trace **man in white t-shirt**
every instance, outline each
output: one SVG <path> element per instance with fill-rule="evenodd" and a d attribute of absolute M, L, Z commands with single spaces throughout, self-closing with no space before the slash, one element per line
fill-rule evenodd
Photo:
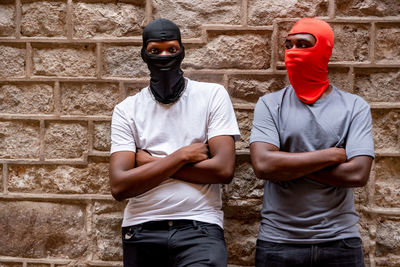
<path fill-rule="evenodd" d="M 165 19 L 157 19 L 148 24 L 143 31 L 143 45 L 141 54 L 150 71 L 150 85 L 135 95 L 127 98 L 115 107 L 112 119 L 110 170 L 110 180 L 112 195 L 119 201 L 129 199 L 124 214 L 122 229 L 123 252 L 124 266 L 227 266 L 227 254 L 223 231 L 223 217 L 220 184 L 229 183 L 233 177 L 235 164 L 235 151 L 234 142 L 239 138 L 239 131 L 233 108 L 228 94 L 222 86 L 217 84 L 197 82 L 184 78 L 180 66 L 184 56 L 184 48 L 181 42 L 180 29 L 172 22 Z"/>

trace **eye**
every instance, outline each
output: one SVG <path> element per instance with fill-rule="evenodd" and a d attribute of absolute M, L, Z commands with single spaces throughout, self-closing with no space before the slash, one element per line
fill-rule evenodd
<path fill-rule="evenodd" d="M 174 54 L 180 51 L 179 50 L 176 46 L 172 46 L 174 47 L 169 48 L 169 52 L 172 54 Z"/>
<path fill-rule="evenodd" d="M 293 48 L 293 44 L 290 40 L 286 40 L 285 43 L 285 49 L 289 49 Z"/>
<path fill-rule="evenodd" d="M 147 51 L 151 54 L 159 54 L 160 52 L 160 50 L 156 48 L 152 48 Z"/>

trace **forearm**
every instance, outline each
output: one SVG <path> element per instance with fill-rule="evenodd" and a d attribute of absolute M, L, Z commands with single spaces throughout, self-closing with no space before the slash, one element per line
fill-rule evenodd
<path fill-rule="evenodd" d="M 262 179 L 269 180 L 274 182 L 292 180 L 315 172 L 323 169 L 329 166 L 332 166 L 345 161 L 344 150 L 339 148 L 332 148 L 314 151 L 310 152 L 294 153 L 262 149 L 255 147 L 251 147 L 252 151 L 251 156 L 254 169 L 257 177 Z"/>
<path fill-rule="evenodd" d="M 110 174 L 112 177 L 111 183 L 112 195 L 118 200 L 134 197 L 148 191 L 157 186 L 168 178 L 188 162 L 178 153 L 172 153 L 172 154 L 155 162 L 151 162 L 148 164 L 137 167 L 124 170 L 121 169 L 115 170 Z"/>
<path fill-rule="evenodd" d="M 361 156 L 347 162 L 334 166 L 326 168 L 316 172 L 309 174 L 307 177 L 327 185 L 341 187 L 360 187 L 365 186 L 368 180 L 372 162 L 372 158 L 368 156 Z"/>

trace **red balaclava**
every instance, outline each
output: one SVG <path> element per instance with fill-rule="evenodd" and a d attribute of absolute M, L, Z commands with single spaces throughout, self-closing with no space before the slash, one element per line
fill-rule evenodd
<path fill-rule="evenodd" d="M 315 37 L 316 41 L 315 45 L 310 48 L 293 48 L 285 50 L 285 64 L 287 69 L 290 82 L 298 98 L 303 102 L 307 104 L 312 104 L 318 99 L 329 86 L 329 82 L 327 78 L 327 70 L 329 59 L 332 53 L 334 38 L 332 28 L 324 21 L 312 18 L 302 18 L 293 26 L 288 35 L 303 33 L 311 34 Z"/>

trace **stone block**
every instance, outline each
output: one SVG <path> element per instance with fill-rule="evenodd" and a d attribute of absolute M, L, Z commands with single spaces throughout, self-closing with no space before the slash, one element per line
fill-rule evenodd
<path fill-rule="evenodd" d="M 105 151 L 110 151 L 110 147 L 111 137 L 110 138 L 111 132 L 111 122 L 107 121 L 108 122 L 98 122 L 94 123 L 93 145 L 94 150 Z"/>
<path fill-rule="evenodd" d="M 22 263 L 12 262 L 4 262 L 0 260 L 0 267 L 23 267 L 23 263 L 21 262 Z"/>
<path fill-rule="evenodd" d="M 400 110 L 393 109 L 393 110 L 376 109 L 372 111 L 372 120 L 373 125 L 372 129 L 374 140 L 375 146 L 375 150 L 382 152 L 400 152 L 400 127 L 399 129 L 400 121 Z"/>
<path fill-rule="evenodd" d="M 96 252 L 97 256 L 100 260 L 107 261 L 122 261 L 122 250 L 121 231 L 122 217 L 106 216 L 94 216 L 94 225 L 96 241 Z"/>
<path fill-rule="evenodd" d="M 400 39 L 400 24 L 382 24 L 377 26 L 376 33 L 376 43 L 375 41 L 376 49 L 375 54 L 376 60 L 380 63 L 398 63 L 400 60 L 400 50 L 398 46 Z M 400 10 L 400 6 L 397 2 L 397 9 Z"/>
<path fill-rule="evenodd" d="M 22 3 L 21 33 L 23 36 L 30 37 L 55 37 L 66 36 L 66 22 L 67 10 L 66 1 L 33 1 L 27 2 L 27 1 Z"/>
<path fill-rule="evenodd" d="M 389 217 L 387 218 L 380 218 L 377 225 L 376 236 L 376 256 L 380 257 L 383 256 L 389 256 L 390 254 L 400 256 L 400 222 L 399 218 L 393 217 Z"/>
<path fill-rule="evenodd" d="M 59 204 L 43 202 L 19 201 L 8 202 L 3 200 L 0 204 L 0 239 L 0 255 L 6 255 L 10 257 L 39 258 L 55 257 L 66 258 L 76 258 L 85 256 L 88 248 L 88 239 L 86 234 L 85 217 L 85 207 L 71 204 Z"/>
<path fill-rule="evenodd" d="M 380 69 L 373 69 L 369 70 L 363 69 L 356 69 L 355 78 L 355 93 L 361 96 L 366 100 L 372 102 L 399 102 L 400 100 L 399 88 L 400 88 L 400 69 Z"/>
<path fill-rule="evenodd" d="M 20 46 L 13 46 L 2 44 L 0 47 L 0 62 L 3 64 L 0 64 L 0 78 L 20 77 L 25 75 L 25 62 L 26 50 Z"/>
<path fill-rule="evenodd" d="M 125 37 L 137 36 L 141 36 L 141 31 L 144 24 L 145 4 L 145 0 L 142 0 L 131 3 L 122 3 L 118 2 L 110 3 L 91 3 L 79 2 L 74 4 L 73 18 L 74 30 L 74 37 L 79 38 Z"/>
<path fill-rule="evenodd" d="M 339 89 L 344 91 L 351 92 L 349 76 L 348 77 L 349 69 L 347 68 L 343 68 L 329 67 L 328 70 L 328 81 Z"/>
<path fill-rule="evenodd" d="M 233 75 L 229 77 L 228 87 L 232 98 L 232 102 L 236 104 L 253 104 L 257 103 L 258 99 L 265 94 L 280 90 L 289 84 L 286 75 L 273 75 L 263 74 L 261 75 Z"/>
<path fill-rule="evenodd" d="M 182 0 L 178 1 L 168 0 L 153 0 L 153 13 L 155 18 L 166 18 L 175 22 L 180 28 L 183 38 L 199 38 L 201 34 L 201 26 L 204 24 L 230 24 L 228 25 L 240 24 L 241 20 L 241 1 L 237 0 Z"/>
<path fill-rule="evenodd" d="M 371 248 L 375 247 L 374 246 L 373 242 L 374 234 L 376 230 L 376 220 L 370 215 L 364 212 L 360 212 L 358 211 L 360 218 L 357 225 L 359 229 L 362 241 L 363 246 L 364 254 L 367 255 L 370 253 Z"/>
<path fill-rule="evenodd" d="M 245 199 L 223 199 L 223 206 L 222 206 L 224 213 L 225 218 L 238 219 L 245 219 L 252 218 L 259 221 L 261 220 L 260 214 L 262 206 L 262 199 L 258 198 L 254 199 L 249 198 Z"/>
<path fill-rule="evenodd" d="M 148 86 L 149 86 L 149 82 L 145 83 L 138 82 L 136 83 L 129 83 L 125 84 L 126 91 L 126 95 L 128 96 L 132 96 L 138 93 L 143 89 Z"/>
<path fill-rule="evenodd" d="M 367 16 L 376 16 L 380 17 L 389 16 L 397 16 L 400 12 L 400 7 L 396 1 L 388 0 L 366 0 L 368 1 L 362 0 L 335 0 L 336 10 L 336 15 L 341 17 L 345 16 L 356 16 L 360 17 Z"/>
<path fill-rule="evenodd" d="M 262 199 L 263 195 L 264 181 L 260 179 L 256 178 L 248 156 L 246 157 L 242 156 L 238 156 L 236 160 L 236 165 L 235 174 L 234 178 L 231 183 L 224 186 L 223 191 L 223 197 L 225 200 L 234 199 L 238 199 L 257 198 Z"/>
<path fill-rule="evenodd" d="M 308 0 L 304 1 L 298 0 L 274 0 L 270 1 L 256 0 L 249 0 L 248 13 L 248 18 L 249 24 L 259 26 L 272 25 L 274 20 L 278 18 L 299 18 L 303 17 L 328 16 L 328 0 Z"/>
<path fill-rule="evenodd" d="M 96 215 L 107 215 L 105 216 L 112 215 L 123 218 L 123 212 L 125 208 L 127 201 L 121 201 L 121 202 L 113 200 L 105 200 L 101 201 L 95 201 L 94 205 L 94 209 L 93 213 Z"/>
<path fill-rule="evenodd" d="M 188 46 L 186 56 L 183 62 L 183 67 L 186 68 L 200 69 L 204 68 L 215 69 L 227 69 L 231 68 L 238 69 L 267 69 L 270 65 L 270 54 L 271 50 L 270 33 L 260 34 L 253 34 L 250 32 L 237 32 L 232 34 L 226 33 L 222 34 L 210 34 L 208 43 L 204 46 L 195 48 Z"/>
<path fill-rule="evenodd" d="M 60 83 L 61 93 L 61 113 L 67 115 L 104 115 L 111 116 L 114 106 L 119 102 L 119 89 L 118 84 L 110 83 Z"/>
<path fill-rule="evenodd" d="M 131 78 L 149 78 L 149 72 L 147 66 L 143 61 L 140 54 L 141 46 L 115 46 L 109 45 L 111 46 L 104 46 L 103 51 L 103 71 L 104 76 L 124 77 Z"/>
<path fill-rule="evenodd" d="M 5 2 L 0 5 L 0 35 L 1 37 L 14 36 L 15 32 L 15 25 L 14 21 L 15 17 L 15 5 L 13 5 L 13 2 L 9 1 L 11 2 L 3 1 Z"/>
<path fill-rule="evenodd" d="M 366 207 L 368 199 L 368 194 L 367 187 L 355 187 L 357 188 L 353 188 L 354 198 L 355 204 L 365 205 Z"/>
<path fill-rule="evenodd" d="M 45 83 L 0 83 L 0 113 L 11 114 L 51 114 L 54 110 L 54 106 L 53 85 Z"/>
<path fill-rule="evenodd" d="M 335 38 L 333 51 L 330 60 L 331 62 L 340 61 L 354 61 L 363 62 L 369 60 L 369 44 L 370 40 L 369 35 L 370 25 L 362 23 L 357 24 L 345 23 L 330 23 L 334 33 Z M 287 34 L 295 23 L 293 22 L 279 22 L 278 43 L 278 55 L 279 61 L 284 62 L 284 45 Z"/>
<path fill-rule="evenodd" d="M 51 266 L 50 262 L 49 264 L 41 263 L 29 263 L 28 262 L 27 267 L 51 267 Z"/>
<path fill-rule="evenodd" d="M 0 158 L 7 159 L 21 159 L 25 158 L 29 159 L 38 158 L 39 156 L 40 138 L 39 134 L 40 130 L 39 122 L 31 121 L 0 121 Z"/>
<path fill-rule="evenodd" d="M 85 76 L 95 76 L 96 66 L 95 48 L 94 45 L 78 45 L 72 46 L 54 45 L 51 47 L 40 47 L 42 46 L 33 47 L 33 74 L 39 76 L 70 76 L 74 77 Z"/>
<path fill-rule="evenodd" d="M 375 204 L 378 206 L 388 208 L 396 208 L 400 206 L 400 158 L 396 157 L 378 157 L 375 161 L 375 182 L 376 180 L 375 189 Z"/>
<path fill-rule="evenodd" d="M 239 150 L 249 149 L 249 141 L 252 127 L 253 115 L 253 111 L 251 110 L 236 110 L 235 112 L 239 127 L 241 136 L 239 140 L 235 143 L 236 145 L 236 149 Z"/>
<path fill-rule="evenodd" d="M 88 151 L 88 131 L 87 127 L 84 123 L 76 122 L 47 122 L 46 125 L 44 141 L 45 143 L 45 159 L 65 159 L 82 158 Z"/>
<path fill-rule="evenodd" d="M 86 166 L 56 165 L 9 165 L 8 184 L 8 191 L 13 192 L 44 193 L 77 194 L 110 194 L 108 164 L 107 162 L 91 162 Z"/>
<path fill-rule="evenodd" d="M 213 73 L 214 74 L 208 73 L 203 73 L 196 71 L 192 72 L 185 72 L 184 76 L 189 78 L 189 79 L 197 81 L 202 82 L 216 83 L 221 85 L 224 86 L 224 76 L 223 74 L 219 74 Z"/>
<path fill-rule="evenodd" d="M 229 263 L 232 264 L 250 266 L 254 266 L 255 253 L 256 241 L 258 233 L 259 227 L 259 219 L 247 219 L 240 220 L 234 219 L 225 219 L 224 224 L 224 230 L 226 242 L 229 258 Z"/>

